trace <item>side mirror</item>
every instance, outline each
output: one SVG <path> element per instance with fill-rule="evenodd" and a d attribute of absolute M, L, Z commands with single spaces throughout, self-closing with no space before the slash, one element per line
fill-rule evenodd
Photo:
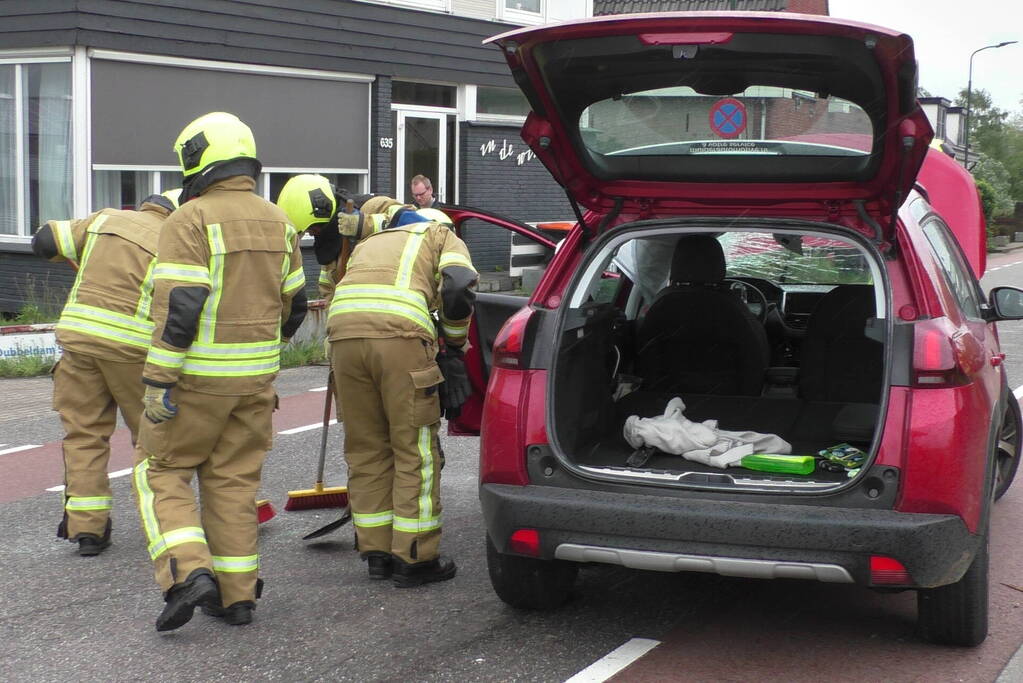
<path fill-rule="evenodd" d="M 989 298 L 994 314 L 994 320 L 1018 320 L 1023 319 L 1023 290 L 1010 286 L 994 287 L 989 294 Z"/>

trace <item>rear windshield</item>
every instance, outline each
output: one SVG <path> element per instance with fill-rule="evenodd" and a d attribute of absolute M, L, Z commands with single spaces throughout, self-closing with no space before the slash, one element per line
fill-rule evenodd
<path fill-rule="evenodd" d="M 836 97 L 822 96 L 808 91 L 769 86 L 753 86 L 727 97 L 701 95 L 692 88 L 683 86 L 648 90 L 598 101 L 583 109 L 579 123 L 583 143 L 590 151 L 605 155 L 628 156 L 660 155 L 681 156 L 708 155 L 799 156 L 870 156 L 873 128 L 869 115 L 855 103 Z"/>

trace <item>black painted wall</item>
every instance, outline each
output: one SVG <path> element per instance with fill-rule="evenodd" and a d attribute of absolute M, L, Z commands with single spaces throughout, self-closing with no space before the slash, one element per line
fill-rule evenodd
<path fill-rule="evenodd" d="M 560 220 L 574 220 L 574 214 L 562 188 L 551 177 L 540 161 L 534 157 L 519 135 L 520 126 L 464 123 L 461 130 L 460 169 L 461 198 L 459 204 L 483 209 L 525 222 Z M 509 231 L 473 221 L 464 235 L 475 265 L 480 270 L 508 270 L 511 238 Z"/>
<path fill-rule="evenodd" d="M 77 45 L 141 53 L 422 79 L 428 73 L 431 80 L 511 87 L 513 83 L 499 49 L 481 46 L 482 40 L 515 27 L 507 24 L 346 0 L 303 0 L 287 4 L 276 0 L 9 0 L 0 2 L 0 49 Z"/>

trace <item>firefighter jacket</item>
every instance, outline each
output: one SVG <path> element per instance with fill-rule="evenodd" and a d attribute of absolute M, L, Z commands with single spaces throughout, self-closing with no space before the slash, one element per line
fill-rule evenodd
<path fill-rule="evenodd" d="M 144 361 L 154 327 L 150 316 L 155 258 L 159 234 L 171 208 L 146 202 L 139 211 L 104 209 L 80 220 L 49 221 L 33 235 L 33 250 L 51 261 L 66 259 L 77 267 L 78 272 L 56 328 L 56 340 L 65 349 L 106 360 L 138 363 Z"/>
<path fill-rule="evenodd" d="M 435 341 L 437 326 L 431 313 L 440 312 L 440 329 L 447 343 L 458 348 L 464 345 L 475 298 L 474 287 L 478 278 L 465 245 L 448 226 L 433 222 L 422 222 L 387 229 L 365 238 L 356 245 L 348 262 L 346 274 L 337 287 L 329 309 L 327 331 L 329 339 L 407 337 Z"/>
<path fill-rule="evenodd" d="M 212 394 L 237 396 L 257 394 L 272 382 L 278 370 L 281 341 L 293 335 L 306 313 L 305 282 L 298 233 L 279 208 L 254 194 L 255 181 L 249 176 L 233 176 L 215 182 L 173 214 L 161 232 L 154 276 L 153 317 L 155 326 L 142 380 L 151 386 L 168 387 L 178 383 L 183 389 Z"/>

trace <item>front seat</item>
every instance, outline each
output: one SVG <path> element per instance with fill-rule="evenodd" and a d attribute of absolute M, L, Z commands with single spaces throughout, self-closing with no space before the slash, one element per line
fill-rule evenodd
<path fill-rule="evenodd" d="M 799 385 L 801 398 L 813 401 L 821 401 L 876 404 L 880 401 L 883 373 L 884 346 L 881 342 L 867 337 L 865 333 L 868 321 L 875 316 L 874 288 L 869 285 L 838 285 L 822 297 L 809 318 L 803 343 Z"/>
<path fill-rule="evenodd" d="M 724 283 L 725 265 L 722 247 L 716 239 L 707 234 L 681 236 L 675 247 L 668 286 L 657 294 L 637 329 L 637 371 L 644 380 L 643 389 L 689 394 L 760 396 L 769 360 L 769 347 L 765 330 L 748 308 Z"/>

